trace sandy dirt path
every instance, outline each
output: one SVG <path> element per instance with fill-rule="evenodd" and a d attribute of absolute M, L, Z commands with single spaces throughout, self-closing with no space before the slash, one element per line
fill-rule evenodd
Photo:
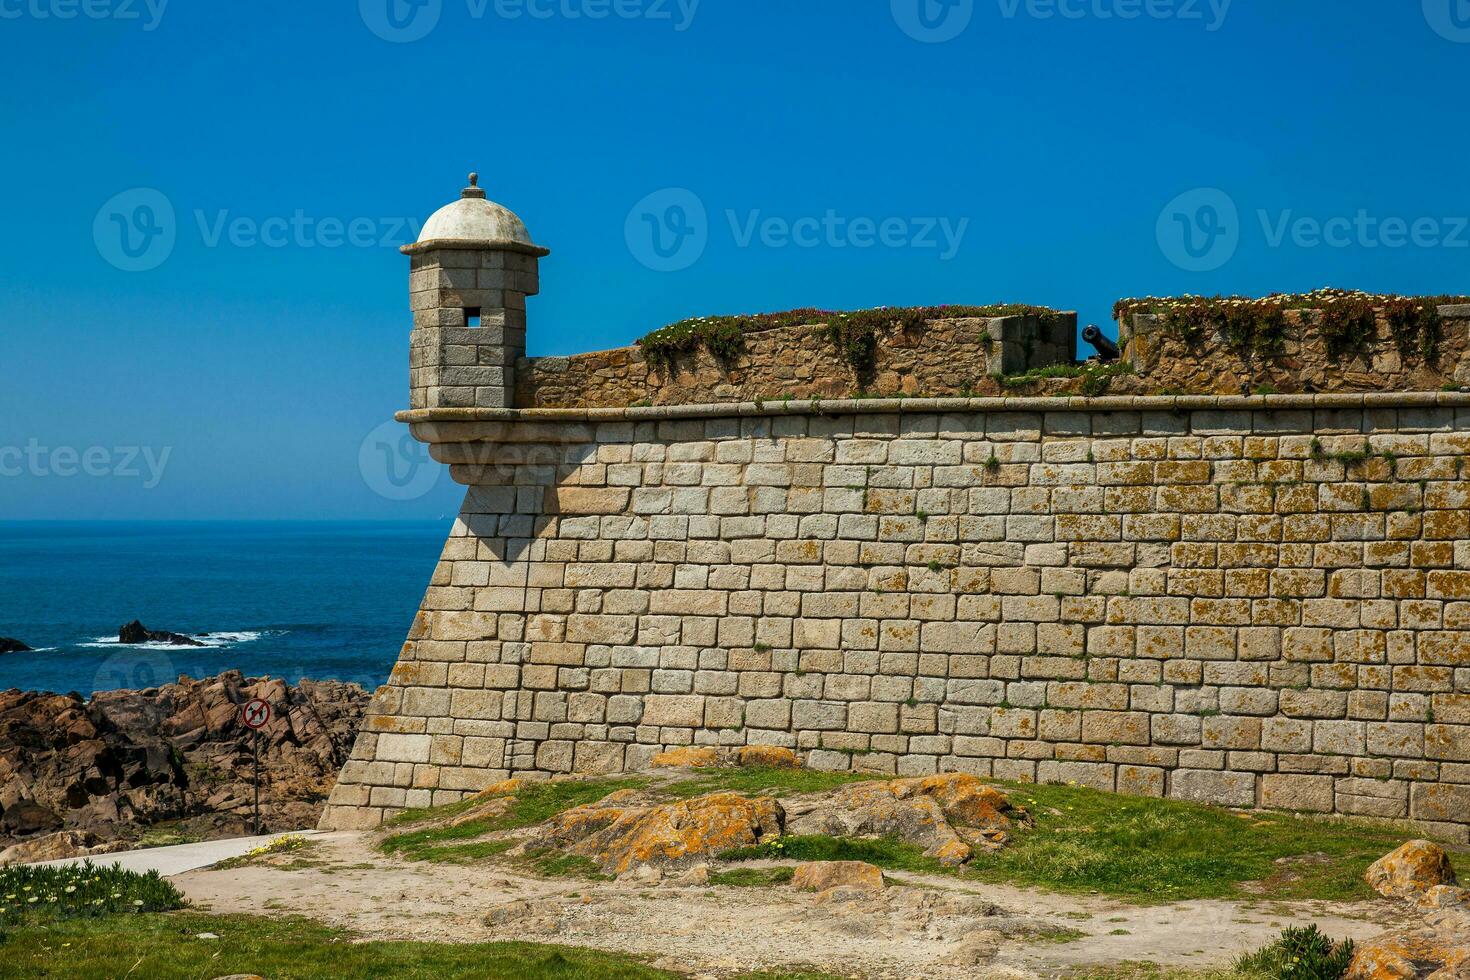
<path fill-rule="evenodd" d="M 953 878 L 895 873 L 882 894 L 828 902 L 786 887 L 744 888 L 681 883 L 597 882 L 529 877 L 495 862 L 469 866 L 416 863 L 380 855 L 369 834 L 337 833 L 317 838 L 307 851 L 282 854 L 233 870 L 191 872 L 171 879 L 197 907 L 220 913 L 299 914 L 373 938 L 451 942 L 518 940 L 559 943 L 648 956 L 653 965 L 697 976 L 719 977 L 760 968 L 806 966 L 877 980 L 1057 976 L 1079 967 L 1144 961 L 1189 968 L 1221 967 L 1272 940 L 1285 925 L 1315 922 L 1334 937 L 1368 938 L 1395 924 L 1403 913 L 1391 903 L 1360 904 L 1196 901 L 1141 907 L 1101 897 L 1074 896 L 957 881 Z"/>

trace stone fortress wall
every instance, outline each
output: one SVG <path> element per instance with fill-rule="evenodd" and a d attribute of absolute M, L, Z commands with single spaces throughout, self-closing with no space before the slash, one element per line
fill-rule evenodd
<path fill-rule="evenodd" d="M 473 181 L 412 246 L 412 409 L 399 417 L 469 491 L 398 663 L 374 701 L 323 818 L 323 827 L 372 827 L 402 808 L 453 803 L 503 778 L 633 770 L 674 745 L 788 745 L 811 767 L 907 774 L 960 771 L 1013 780 L 1072 781 L 1123 793 L 1418 821 L 1462 842 L 1470 837 L 1470 395 L 1470 305 L 1447 297 L 1428 303 L 1341 293 L 1217 304 L 1191 321 L 1197 298 L 1119 304 L 1122 364 L 1075 366 L 1075 314 L 920 318 L 877 332 L 864 379 L 821 323 L 761 321 L 715 355 L 697 344 L 653 360 L 639 347 L 566 358 L 524 357 L 525 298 L 537 292 L 538 247 L 517 217 L 485 198 Z"/>
<path fill-rule="evenodd" d="M 326 826 L 374 824 L 398 808 L 450 802 L 508 775 L 607 772 L 636 767 L 667 746 L 773 744 L 799 748 L 810 766 L 911 774 L 955 770 L 1022 780 L 1072 780 L 1106 789 L 1239 805 L 1414 818 L 1465 838 L 1470 797 L 1470 395 L 1426 394 L 849 402 L 519 413 L 507 418 L 417 421 L 413 428 L 471 489 L 397 668 L 378 698 L 329 807 Z"/>

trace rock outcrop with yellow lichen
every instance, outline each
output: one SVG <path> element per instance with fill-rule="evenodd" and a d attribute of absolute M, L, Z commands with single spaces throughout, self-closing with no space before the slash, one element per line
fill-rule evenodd
<path fill-rule="evenodd" d="M 1470 890 L 1459 887 L 1449 855 L 1437 845 L 1423 840 L 1411 841 L 1371 866 L 1364 878 L 1372 887 L 1387 897 L 1403 899 L 1416 905 L 1423 914 L 1423 921 L 1415 927 L 1381 936 L 1359 947 L 1344 980 L 1470 980 Z"/>
<path fill-rule="evenodd" d="M 995 850 L 1005 845 L 1014 826 L 1030 822 L 1024 810 L 1014 807 L 1003 793 L 967 774 L 946 774 L 916 778 L 855 783 L 830 794 L 788 802 L 787 833 L 798 835 L 815 834 L 850 837 L 894 836 L 926 848 L 925 854 L 951 866 L 965 864 L 977 850 Z"/>
<path fill-rule="evenodd" d="M 619 875 L 644 865 L 660 868 L 677 868 L 705 860 L 721 851 L 759 844 L 762 840 L 779 836 L 784 815 L 780 804 L 768 797 L 750 799 L 733 793 L 717 793 L 688 800 L 660 803 L 636 791 L 622 789 L 597 803 L 564 811 L 540 826 L 526 842 L 526 849 L 550 848 L 590 859 L 606 872 Z"/>
<path fill-rule="evenodd" d="M 1029 815 L 1012 805 L 1005 795 L 970 775 L 952 774 L 919 778 L 854 783 L 831 791 L 794 797 L 781 802 L 769 796 L 749 797 L 730 792 L 718 792 L 683 800 L 662 800 L 651 792 L 623 789 L 598 802 L 565 810 L 522 836 L 518 853 L 552 850 L 593 860 L 605 873 L 621 875 L 644 868 L 678 869 L 709 860 L 724 851 L 753 846 L 783 836 L 894 837 L 925 848 L 925 854 L 951 866 L 965 864 L 978 849 L 993 850 L 1005 845 L 1014 826 L 1029 824 Z M 489 792 L 453 820 L 457 823 L 496 815 L 508 807 L 513 786 L 498 794 Z M 682 764 L 701 768 L 704 759 L 680 756 Z"/>

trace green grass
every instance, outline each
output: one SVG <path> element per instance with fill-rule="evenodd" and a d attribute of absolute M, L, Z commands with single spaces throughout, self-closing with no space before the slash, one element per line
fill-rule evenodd
<path fill-rule="evenodd" d="M 465 862 L 501 853 L 493 848 L 498 842 L 481 842 L 468 846 L 462 844 L 495 832 L 536 825 L 567 809 L 596 802 L 619 789 L 642 789 L 650 783 L 645 777 L 606 780 L 530 783 L 515 794 L 515 802 L 509 812 L 498 817 L 470 821 L 458 826 L 436 826 L 394 834 L 380 842 L 379 848 L 386 853 L 399 854 L 411 860 Z M 391 826 L 408 826 L 464 813 L 474 805 L 462 802 L 439 809 L 404 813 Z"/>
<path fill-rule="evenodd" d="M 876 838 L 841 838 L 814 835 L 783 837 L 757 845 L 720 852 L 717 858 L 728 861 L 773 860 L 789 860 L 801 862 L 834 861 L 863 861 L 886 869 L 928 873 L 942 873 L 945 869 L 938 861 L 923 856 L 923 848 L 892 837 Z"/>
<path fill-rule="evenodd" d="M 922 855 L 923 848 L 894 839 L 849 840 L 826 837 L 788 837 L 720 855 L 724 860 L 865 861 L 890 870 L 959 875 L 970 880 L 1021 885 L 1073 893 L 1095 892 L 1141 902 L 1251 897 L 1244 884 L 1269 880 L 1270 898 L 1356 901 L 1374 895 L 1361 878 L 1367 866 L 1406 840 L 1403 829 L 1369 823 L 1267 812 L 1242 813 L 1198 804 L 1109 794 L 1080 787 L 1008 784 L 1004 790 L 1035 817 L 1035 827 L 1017 829 L 1009 846 L 995 854 L 979 853 L 968 868 L 953 871 Z M 617 789 L 649 787 L 651 779 L 635 778 L 533 784 L 522 790 L 510 814 L 457 827 L 428 827 L 397 834 L 382 842 L 381 849 L 416 860 L 470 862 L 493 857 L 509 849 L 507 842 L 478 840 L 493 832 L 536 824 L 567 808 L 594 802 Z M 781 797 L 829 790 L 857 781 L 885 778 L 873 775 L 773 768 L 708 770 L 658 791 L 678 799 L 722 791 Z M 584 876 L 596 871 L 564 855 L 538 857 L 542 874 Z M 415 817 L 419 820 L 464 809 L 454 807 Z M 1278 866 L 1278 859 L 1304 858 Z"/>
<path fill-rule="evenodd" d="M 155 872 L 143 874 L 123 870 L 116 864 L 104 867 L 85 862 L 77 865 L 56 867 L 14 866 L 0 870 L 0 935 L 9 928 L 77 919 L 93 919 L 127 913 L 132 914 L 178 909 L 184 904 L 181 894 Z"/>
<path fill-rule="evenodd" d="M 1378 825 L 1267 812 L 1244 814 L 1199 804 L 1113 795 L 1078 786 L 1007 786 L 1012 801 L 1027 808 L 1036 819 L 1035 829 L 1018 831 L 1012 844 L 995 855 L 978 855 L 966 874 L 980 879 L 1073 892 L 1094 891 L 1141 901 L 1242 897 L 1241 884 L 1269 879 L 1283 870 L 1276 859 L 1324 854 L 1324 862 L 1295 864 L 1288 869 L 1295 880 L 1277 879 L 1271 889 L 1271 898 L 1351 901 L 1373 897 L 1362 877 L 1368 865 L 1405 842 L 1404 831 Z"/>
<path fill-rule="evenodd" d="M 273 920 L 247 916 L 218 916 L 187 912 L 164 915 L 141 915 L 27 926 L 13 931 L 0 944 L 0 978 L 65 978 L 69 980 L 112 980 L 126 976 L 154 980 L 193 980 L 231 974 L 256 973 L 277 980 L 333 980 L 344 976 L 414 980 L 678 980 L 679 975 L 647 966 L 632 957 L 567 947 L 518 943 L 360 942 L 355 935 L 297 918 Z M 774 971 L 747 975 L 739 980 L 839 980 L 828 974 Z M 214 933 L 219 939 L 200 940 L 200 933 Z"/>
<path fill-rule="evenodd" d="M 1266 812 L 1245 814 L 1197 804 L 1114 795 L 1079 787 L 1008 785 L 1009 796 L 1034 814 L 1035 828 L 1016 830 L 1011 845 L 995 854 L 979 853 L 967 868 L 956 871 L 922 855 L 923 848 L 894 838 L 852 839 L 818 836 L 782 838 L 718 855 L 723 860 L 865 861 L 889 870 L 954 875 L 983 882 L 1021 885 L 1074 893 L 1095 892 L 1139 902 L 1249 897 L 1242 884 L 1271 879 L 1270 898 L 1356 901 L 1374 896 L 1362 879 L 1367 866 L 1405 841 L 1403 831 L 1377 825 Z M 1315 857 L 1283 868 L 1275 863 L 1278 858 Z"/>
<path fill-rule="evenodd" d="M 270 920 L 243 916 L 213 916 L 185 913 L 104 919 L 16 929 L 0 947 L 0 977 L 57 978 L 99 980 L 127 975 L 155 980 L 192 980 L 237 973 L 256 973 L 278 980 L 351 976 L 392 977 L 396 980 L 441 980 L 448 977 L 472 977 L 487 980 L 582 980 L 594 977 L 612 980 L 665 980 L 675 975 L 642 965 L 633 958 L 568 948 L 515 943 L 465 945 L 405 942 L 356 942 L 353 935 L 299 919 Z M 218 940 L 199 940 L 199 933 L 216 933 Z"/>
<path fill-rule="evenodd" d="M 712 872 L 709 879 L 710 885 L 736 887 L 767 887 L 788 884 L 794 876 L 794 869 L 787 867 L 758 869 L 752 868 L 738 868 L 727 871 Z"/>

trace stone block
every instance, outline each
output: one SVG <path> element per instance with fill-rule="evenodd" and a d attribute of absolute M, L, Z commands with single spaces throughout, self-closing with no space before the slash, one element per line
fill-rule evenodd
<path fill-rule="evenodd" d="M 644 699 L 644 709 L 641 721 L 643 725 L 667 727 L 698 727 L 703 724 L 705 701 L 705 697 L 694 695 L 678 696 L 651 694 Z"/>
<path fill-rule="evenodd" d="M 1261 780 L 1261 805 L 1272 809 L 1324 813 L 1334 812 L 1334 781 L 1332 776 L 1265 774 Z"/>
<path fill-rule="evenodd" d="M 1216 771 L 1180 769 L 1172 773 L 1169 782 L 1169 796 L 1174 799 L 1228 806 L 1251 807 L 1256 806 L 1256 778 L 1254 774 Z"/>

